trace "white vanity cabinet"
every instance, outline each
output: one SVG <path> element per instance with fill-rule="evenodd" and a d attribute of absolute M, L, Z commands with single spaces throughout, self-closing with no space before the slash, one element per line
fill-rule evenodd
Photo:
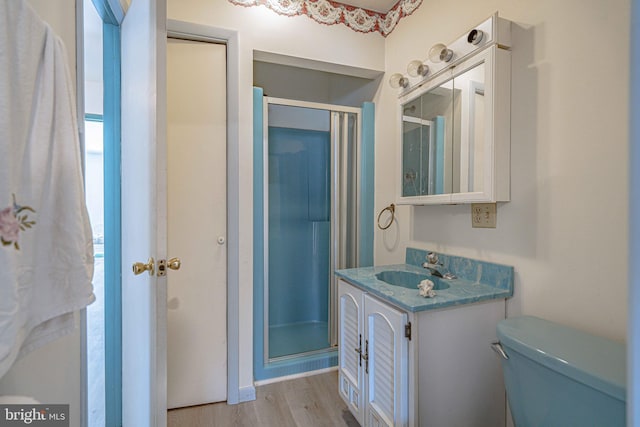
<path fill-rule="evenodd" d="M 362 426 L 408 426 L 408 338 L 404 337 L 405 326 L 408 324 L 407 315 L 393 307 L 380 301 L 352 285 L 340 280 L 339 285 L 339 374 L 340 394 Z"/>
<path fill-rule="evenodd" d="M 493 300 L 413 313 L 404 311 L 341 279 L 338 287 L 339 311 L 339 393 L 362 426 L 504 427 L 505 419 L 505 395 L 500 362 L 489 346 L 495 339 L 496 323 L 505 317 L 505 299 Z"/>

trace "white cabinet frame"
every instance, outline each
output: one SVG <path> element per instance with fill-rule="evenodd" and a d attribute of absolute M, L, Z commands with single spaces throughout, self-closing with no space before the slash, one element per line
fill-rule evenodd
<path fill-rule="evenodd" d="M 403 124 L 403 105 L 416 99 L 445 82 L 452 80 L 484 62 L 485 68 L 484 95 L 485 103 L 484 137 L 482 191 L 464 192 L 416 196 L 402 196 L 402 179 L 397 179 L 397 204 L 423 205 L 434 204 L 447 204 L 489 202 L 505 202 L 510 200 L 510 122 L 511 100 L 511 52 L 496 45 L 491 45 L 429 81 L 423 84 L 419 89 L 401 97 L 397 123 Z M 403 126 L 399 126 L 397 165 L 398 177 L 401 173 L 403 164 L 402 154 L 403 134 Z"/>

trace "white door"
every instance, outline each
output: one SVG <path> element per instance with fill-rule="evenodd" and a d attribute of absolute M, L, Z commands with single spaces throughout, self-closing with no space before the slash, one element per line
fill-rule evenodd
<path fill-rule="evenodd" d="M 362 382 L 364 369 L 363 365 L 364 341 L 362 326 L 363 312 L 362 306 L 363 302 L 363 292 L 339 279 L 338 288 L 338 310 L 339 370 L 339 391 L 341 396 L 358 421 L 362 426 L 364 417 L 363 392 Z"/>
<path fill-rule="evenodd" d="M 365 294 L 364 299 L 365 333 L 365 348 L 368 358 L 368 365 L 366 369 L 367 392 L 365 413 L 367 426 L 406 426 L 408 422 L 408 340 L 404 336 L 404 327 L 407 321 L 407 315 Z"/>
<path fill-rule="evenodd" d="M 175 408 L 227 400 L 227 317 L 226 189 L 226 45 L 168 38 L 167 43 L 167 110 L 168 240 L 169 254 L 179 254 L 183 262 L 179 274 L 168 274 L 167 396 L 168 408 Z"/>
<path fill-rule="evenodd" d="M 143 1 L 133 1 L 121 26 L 122 114 L 122 264 L 122 325 L 123 427 L 166 427 L 166 279 L 145 273 L 134 276 L 130 268 L 134 262 L 145 262 L 150 258 L 166 260 L 166 178 L 164 173 L 166 156 L 165 121 L 164 113 L 166 84 L 164 75 L 166 30 L 166 0 Z"/>

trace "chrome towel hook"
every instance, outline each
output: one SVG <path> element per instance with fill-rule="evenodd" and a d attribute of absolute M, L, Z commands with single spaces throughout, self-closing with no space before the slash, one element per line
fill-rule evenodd
<path fill-rule="evenodd" d="M 380 230 L 385 230 L 389 228 L 393 222 L 395 218 L 395 206 L 393 203 L 381 210 L 377 218 L 377 222 L 378 228 L 382 229 Z M 382 226 L 380 222 L 382 214 L 386 211 L 390 211 L 390 218 L 387 224 L 383 226 Z"/>

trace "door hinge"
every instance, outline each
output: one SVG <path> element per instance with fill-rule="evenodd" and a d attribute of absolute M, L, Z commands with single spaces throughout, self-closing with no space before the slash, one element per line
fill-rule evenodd
<path fill-rule="evenodd" d="M 412 327 L 411 322 L 408 322 L 405 326 L 405 337 L 411 340 L 411 335 Z"/>

